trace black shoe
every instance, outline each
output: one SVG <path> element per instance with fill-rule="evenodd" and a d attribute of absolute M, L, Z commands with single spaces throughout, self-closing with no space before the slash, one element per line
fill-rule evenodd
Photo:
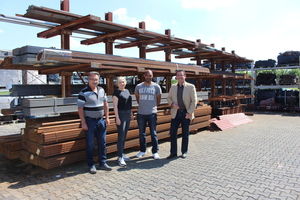
<path fill-rule="evenodd" d="M 108 163 L 104 163 L 103 165 L 98 168 L 101 170 L 111 171 L 113 169 L 108 165 L 106 164 Z"/>
<path fill-rule="evenodd" d="M 177 157 L 177 154 L 170 154 L 167 158 L 167 159 L 171 159 Z"/>
<path fill-rule="evenodd" d="M 185 153 L 184 154 L 183 153 L 181 157 L 183 158 L 186 158 L 187 156 L 187 154 Z"/>

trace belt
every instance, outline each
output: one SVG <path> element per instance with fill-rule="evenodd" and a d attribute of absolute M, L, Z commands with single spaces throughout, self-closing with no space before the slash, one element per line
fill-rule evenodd
<path fill-rule="evenodd" d="M 86 116 L 86 118 L 95 120 L 99 120 L 103 118 L 102 117 L 96 118 L 94 118 Z"/>
<path fill-rule="evenodd" d="M 187 110 L 185 109 L 178 109 L 177 112 L 187 112 Z"/>

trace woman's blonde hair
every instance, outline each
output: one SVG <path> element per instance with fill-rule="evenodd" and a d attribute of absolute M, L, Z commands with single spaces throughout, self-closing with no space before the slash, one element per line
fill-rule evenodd
<path fill-rule="evenodd" d="M 124 81 L 126 85 L 126 78 L 121 76 L 122 77 L 117 77 L 116 86 L 118 86 L 118 82 L 119 83 L 123 81 Z"/>

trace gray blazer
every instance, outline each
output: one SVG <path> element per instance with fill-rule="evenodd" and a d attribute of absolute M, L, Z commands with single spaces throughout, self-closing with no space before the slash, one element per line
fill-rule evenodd
<path fill-rule="evenodd" d="M 183 85 L 184 85 L 183 96 L 183 102 L 187 110 L 187 112 L 191 114 L 191 116 L 190 120 L 194 119 L 194 110 L 196 109 L 197 103 L 198 103 L 196 90 L 194 85 L 186 82 L 184 82 Z M 168 103 L 171 107 L 172 103 L 178 103 L 177 96 L 177 84 L 173 84 L 171 87 L 167 97 L 167 98 Z M 173 120 L 175 118 L 177 113 L 177 109 L 172 108 L 171 111 L 171 116 Z"/>

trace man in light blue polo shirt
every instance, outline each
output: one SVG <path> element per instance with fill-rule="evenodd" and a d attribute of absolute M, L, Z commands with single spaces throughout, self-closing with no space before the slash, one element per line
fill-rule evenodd
<path fill-rule="evenodd" d="M 107 170 L 109 171 L 113 169 L 107 165 L 106 160 L 106 126 L 110 125 L 109 116 L 109 109 L 107 101 L 107 97 L 105 92 L 103 88 L 98 86 L 100 75 L 98 72 L 90 72 L 88 76 L 88 86 L 82 89 L 79 94 L 77 102 L 79 116 L 81 120 L 82 129 L 85 130 L 86 136 L 86 151 L 87 163 L 91 174 L 96 174 L 97 170 L 95 166 L 94 155 L 94 138 L 96 135 L 98 146 L 98 150 L 99 166 L 101 170 Z M 105 121 L 103 117 L 103 116 L 105 116 Z"/>

